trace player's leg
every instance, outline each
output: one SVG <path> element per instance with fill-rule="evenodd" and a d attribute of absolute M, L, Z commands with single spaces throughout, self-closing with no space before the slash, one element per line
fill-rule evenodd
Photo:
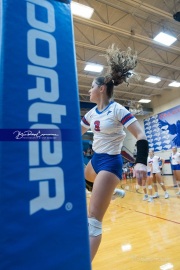
<path fill-rule="evenodd" d="M 153 187 L 155 191 L 154 196 L 153 194 L 153 198 L 159 198 L 158 190 L 156 177 L 156 173 L 153 173 L 152 176 Z"/>
<path fill-rule="evenodd" d="M 142 180 L 142 188 L 144 193 L 143 200 L 144 201 L 148 200 L 148 197 L 146 185 L 146 180 Z"/>
<path fill-rule="evenodd" d="M 169 195 L 167 191 L 162 177 L 160 172 L 156 174 L 156 178 L 161 187 L 165 193 L 165 195 L 164 195 L 166 200 L 168 197 L 169 199 Z"/>
<path fill-rule="evenodd" d="M 94 181 L 97 175 L 93 168 L 91 164 L 91 160 L 90 160 L 87 165 L 88 166 L 83 166 L 85 167 L 84 172 L 85 179 L 86 185 L 86 189 L 91 192 L 92 192 L 93 186 Z"/>
<path fill-rule="evenodd" d="M 91 257 L 92 261 L 97 251 L 101 241 L 102 229 L 102 221 L 105 213 L 108 207 L 110 202 L 115 188 L 119 182 L 119 178 L 112 173 L 107 171 L 100 171 L 96 177 L 93 188 L 90 200 L 89 207 L 89 220 L 88 218 L 89 225 L 90 243 Z"/>
<path fill-rule="evenodd" d="M 147 183 L 148 191 L 149 199 L 148 197 L 148 202 L 152 202 L 153 201 L 152 188 L 152 176 L 150 173 L 147 178 Z"/>
<path fill-rule="evenodd" d="M 180 164 L 178 165 L 176 165 L 176 170 L 174 170 L 174 173 L 177 185 L 178 185 L 178 189 L 179 189 L 177 193 L 175 194 L 180 195 Z"/>

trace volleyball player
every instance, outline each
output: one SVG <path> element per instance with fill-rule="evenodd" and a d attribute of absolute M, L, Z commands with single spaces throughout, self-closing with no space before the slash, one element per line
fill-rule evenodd
<path fill-rule="evenodd" d="M 180 152 L 177 151 L 177 147 L 175 146 L 173 146 L 172 149 L 171 158 L 171 162 L 173 174 L 175 178 L 175 180 L 177 184 L 179 189 L 177 193 L 175 194 L 180 195 Z"/>
<path fill-rule="evenodd" d="M 153 198 L 159 198 L 158 188 L 157 185 L 157 181 L 163 190 L 164 192 L 164 198 L 167 199 L 169 198 L 169 195 L 164 184 L 164 182 L 161 175 L 161 171 L 160 169 L 159 162 L 161 159 L 162 163 L 162 168 L 165 160 L 154 154 L 154 150 L 150 150 L 148 159 L 152 164 L 152 168 L 153 184 L 155 192 L 155 195 L 154 193 Z"/>
<path fill-rule="evenodd" d="M 93 144 L 92 146 L 94 154 L 91 160 L 87 165 L 85 169 L 85 176 L 88 181 L 94 183 L 90 200 L 88 218 L 90 242 L 91 258 L 93 260 L 101 241 L 102 229 L 102 221 L 111 200 L 114 191 L 122 176 L 122 158 L 120 154 L 125 136 L 124 127 L 128 129 L 137 140 L 137 153 L 136 164 L 134 168 L 136 177 L 140 186 L 142 185 L 142 181 L 147 178 L 147 169 L 148 143 L 145 135 L 140 125 L 135 117 L 124 107 L 113 100 L 113 87 L 121 84 L 126 81 L 131 75 L 129 71 L 134 69 L 137 63 L 137 56 L 131 53 L 130 47 L 125 53 L 121 51 L 113 46 L 109 50 L 108 48 L 106 56 L 109 67 L 110 67 L 107 76 L 95 78 L 89 91 L 90 97 L 90 101 L 98 104 L 85 115 L 81 121 L 83 135 L 89 128 L 94 133 Z"/>

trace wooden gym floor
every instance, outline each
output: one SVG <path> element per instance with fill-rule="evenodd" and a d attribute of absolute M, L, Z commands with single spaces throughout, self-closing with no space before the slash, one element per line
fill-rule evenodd
<path fill-rule="evenodd" d="M 154 199 L 154 202 L 149 203 L 142 200 L 143 196 L 142 190 L 137 188 L 135 181 L 131 180 L 123 180 L 118 186 L 126 190 L 126 195 L 123 199 L 115 197 L 112 199 L 103 221 L 103 235 L 100 247 L 92 265 L 92 270 L 159 270 L 167 270 L 171 269 L 176 270 L 180 270 L 180 196 L 176 196 L 177 190 L 173 187 L 172 176 L 163 176 L 167 190 L 170 195 L 170 199 L 164 199 L 164 193 L 159 185 L 158 186 L 160 197 L 159 199 Z M 87 203 L 89 202 L 90 194 L 87 194 Z"/>

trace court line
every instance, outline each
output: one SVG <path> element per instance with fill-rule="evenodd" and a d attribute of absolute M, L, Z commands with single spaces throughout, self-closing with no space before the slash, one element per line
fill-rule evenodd
<path fill-rule="evenodd" d="M 180 224 L 180 222 L 175 222 L 177 221 L 167 219 L 160 217 L 150 214 L 136 210 L 130 209 L 129 210 L 139 213 L 149 216 L 161 219 L 167 221 L 178 224 Z M 137 188 L 134 192 L 133 190 L 131 191 L 125 189 L 123 185 L 125 184 L 123 184 L 122 183 L 121 188 L 129 192 L 137 193 L 140 194 L 144 194 L 140 192 L 139 191 Z M 122 206 L 122 208 L 128 209 L 127 208 Z"/>
<path fill-rule="evenodd" d="M 150 214 L 136 210 L 132 209 L 129 208 L 129 209 L 127 207 L 123 206 L 120 207 L 123 208 L 124 208 L 135 212 L 149 216 L 164 220 L 164 221 L 168 221 L 173 223 L 180 224 L 180 222 L 179 222 L 172 220 L 164 218 Z"/>

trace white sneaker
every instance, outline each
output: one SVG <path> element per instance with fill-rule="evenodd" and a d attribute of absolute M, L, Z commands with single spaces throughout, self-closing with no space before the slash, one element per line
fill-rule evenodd
<path fill-rule="evenodd" d="M 125 196 L 125 191 L 121 189 L 115 189 L 114 192 L 115 195 L 117 195 L 122 198 Z"/>
<path fill-rule="evenodd" d="M 146 193 L 143 198 L 143 202 L 144 201 L 148 200 L 148 195 Z"/>
<path fill-rule="evenodd" d="M 179 190 L 176 194 L 176 195 L 180 195 L 180 191 Z"/>
<path fill-rule="evenodd" d="M 165 199 L 169 198 L 169 195 L 166 191 L 164 197 Z"/>
<path fill-rule="evenodd" d="M 156 193 L 151 197 L 155 198 L 159 198 L 159 194 L 157 193 Z"/>
<path fill-rule="evenodd" d="M 154 201 L 152 196 L 149 196 L 149 199 L 146 201 L 150 202 L 153 202 Z"/>

